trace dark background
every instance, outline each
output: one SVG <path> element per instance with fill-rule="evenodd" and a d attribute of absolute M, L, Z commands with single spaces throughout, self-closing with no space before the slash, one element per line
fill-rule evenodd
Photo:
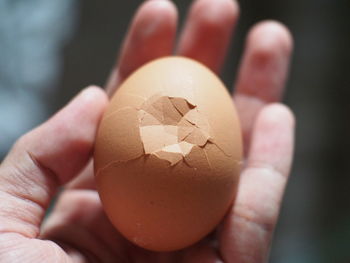
<path fill-rule="evenodd" d="M 350 24 L 347 19 L 350 9 L 350 0 L 241 0 L 240 4 L 241 8 L 241 16 L 222 77 L 228 87 L 232 86 L 242 52 L 245 37 L 249 28 L 256 22 L 266 19 L 280 20 L 290 28 L 295 40 L 295 50 L 291 67 L 291 71 L 284 102 L 291 107 L 297 117 L 297 131 L 295 159 L 290 181 L 286 191 L 280 218 L 272 248 L 270 262 L 297 263 L 350 262 L 350 193 L 349 144 L 350 129 L 349 123 L 349 60 L 350 34 L 349 30 Z M 64 59 L 63 72 L 59 81 L 58 95 L 52 98 L 51 112 L 57 110 L 82 88 L 93 83 L 103 86 L 115 61 L 116 55 L 130 19 L 141 1 L 125 1 L 107 0 L 103 1 L 85 0 L 80 2 L 78 25 L 74 35 L 64 50 Z M 191 1 L 179 0 L 175 2 L 178 7 L 182 22 Z"/>

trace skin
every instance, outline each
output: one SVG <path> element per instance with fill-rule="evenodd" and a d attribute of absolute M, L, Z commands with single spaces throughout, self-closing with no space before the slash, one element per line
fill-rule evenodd
<path fill-rule="evenodd" d="M 233 98 L 236 104 L 242 124 L 245 148 L 245 166 L 242 172 L 236 201 L 218 229 L 200 242 L 181 251 L 162 253 L 151 252 L 137 247 L 124 239 L 111 225 L 103 212 L 98 195 L 94 188 L 90 159 L 96 130 L 108 100 L 107 94 L 98 87 L 87 87 L 66 106 L 46 122 L 23 136 L 17 141 L 0 167 L 0 262 L 194 262 L 215 263 L 219 262 L 252 263 L 265 262 L 268 258 L 269 250 L 292 160 L 294 132 L 294 118 L 292 112 L 284 105 L 279 103 L 287 75 L 292 43 L 291 35 L 282 24 L 272 21 L 263 21 L 254 26 L 248 34 L 244 52 L 234 89 Z M 218 74 L 224 61 L 231 36 L 239 15 L 238 3 L 228 0 L 197 0 L 193 2 L 176 46 L 175 41 L 177 22 L 177 12 L 175 6 L 168 0 L 150 0 L 144 2 L 137 11 L 126 36 L 115 67 L 106 86 L 106 92 L 110 97 L 120 83 L 132 72 L 146 62 L 164 55 L 176 54 L 191 57 L 205 64 Z M 52 213 L 44 220 L 45 211 L 61 187 L 64 186 Z"/>

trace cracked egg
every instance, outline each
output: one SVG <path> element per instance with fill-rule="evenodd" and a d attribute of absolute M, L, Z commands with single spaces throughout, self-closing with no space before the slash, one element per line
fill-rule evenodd
<path fill-rule="evenodd" d="M 242 155 L 242 142 L 239 121 L 231 97 L 218 77 L 203 65 L 191 59 L 180 57 L 165 57 L 146 64 L 131 75 L 121 86 L 112 98 L 100 124 L 96 140 L 94 156 L 94 167 L 97 186 L 104 209 L 111 222 L 123 236 L 135 244 L 147 249 L 157 251 L 171 251 L 181 249 L 197 242 L 213 230 L 221 221 L 233 202 L 236 192 Z"/>

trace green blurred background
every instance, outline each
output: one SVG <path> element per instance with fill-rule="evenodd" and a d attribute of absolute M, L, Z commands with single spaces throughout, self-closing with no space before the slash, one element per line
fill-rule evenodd
<path fill-rule="evenodd" d="M 297 131 L 295 159 L 290 181 L 286 191 L 280 218 L 272 247 L 270 262 L 277 263 L 319 263 L 328 262 L 341 263 L 350 262 L 350 167 L 348 159 L 350 157 L 349 94 L 350 83 L 349 79 L 350 43 L 350 24 L 348 20 L 350 0 L 264 0 L 240 0 L 241 15 L 222 76 L 227 86 L 231 87 L 234 80 L 248 29 L 256 22 L 266 19 L 273 19 L 281 21 L 289 27 L 295 39 L 295 50 L 284 102 L 292 108 L 297 117 Z M 22 133 L 40 122 L 63 105 L 82 88 L 92 83 L 103 86 L 115 61 L 116 55 L 129 22 L 136 8 L 143 1 L 118 1 L 114 0 L 96 1 L 92 0 L 76 1 L 67 1 L 66 9 L 51 8 L 53 13 L 61 11 L 60 23 L 67 19 L 70 21 L 63 31 L 69 31 L 55 51 L 57 69 L 52 82 L 43 83 L 42 87 L 49 86 L 53 89 L 50 93 L 40 92 L 45 103 L 46 115 L 39 117 L 21 130 Z M 182 22 L 191 1 L 176 0 Z M 0 140 L 3 156 L 14 139 L 9 137 L 2 139 L 0 131 Z M 25 1 L 0 1 L 9 3 L 6 7 L 15 9 Z M 0 60 L 0 81 L 8 64 L 1 66 Z M 0 47 L 4 40 L 0 26 Z M 26 1 L 46 4 L 52 1 Z M 46 31 L 46 37 L 50 39 L 50 30 Z"/>

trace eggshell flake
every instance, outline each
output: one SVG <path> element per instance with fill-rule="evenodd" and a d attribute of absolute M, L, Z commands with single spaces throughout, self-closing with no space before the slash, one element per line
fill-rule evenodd
<path fill-rule="evenodd" d="M 97 135 L 94 156 L 94 167 L 98 190 L 106 213 L 113 225 L 129 240 L 139 246 L 156 251 L 169 251 L 181 249 L 198 241 L 213 230 L 222 219 L 232 204 L 236 193 L 242 155 L 242 141 L 239 122 L 232 100 L 223 84 L 216 75 L 203 65 L 191 59 L 180 57 L 165 57 L 146 64 L 131 75 L 121 86 L 113 97 L 103 117 Z"/>

